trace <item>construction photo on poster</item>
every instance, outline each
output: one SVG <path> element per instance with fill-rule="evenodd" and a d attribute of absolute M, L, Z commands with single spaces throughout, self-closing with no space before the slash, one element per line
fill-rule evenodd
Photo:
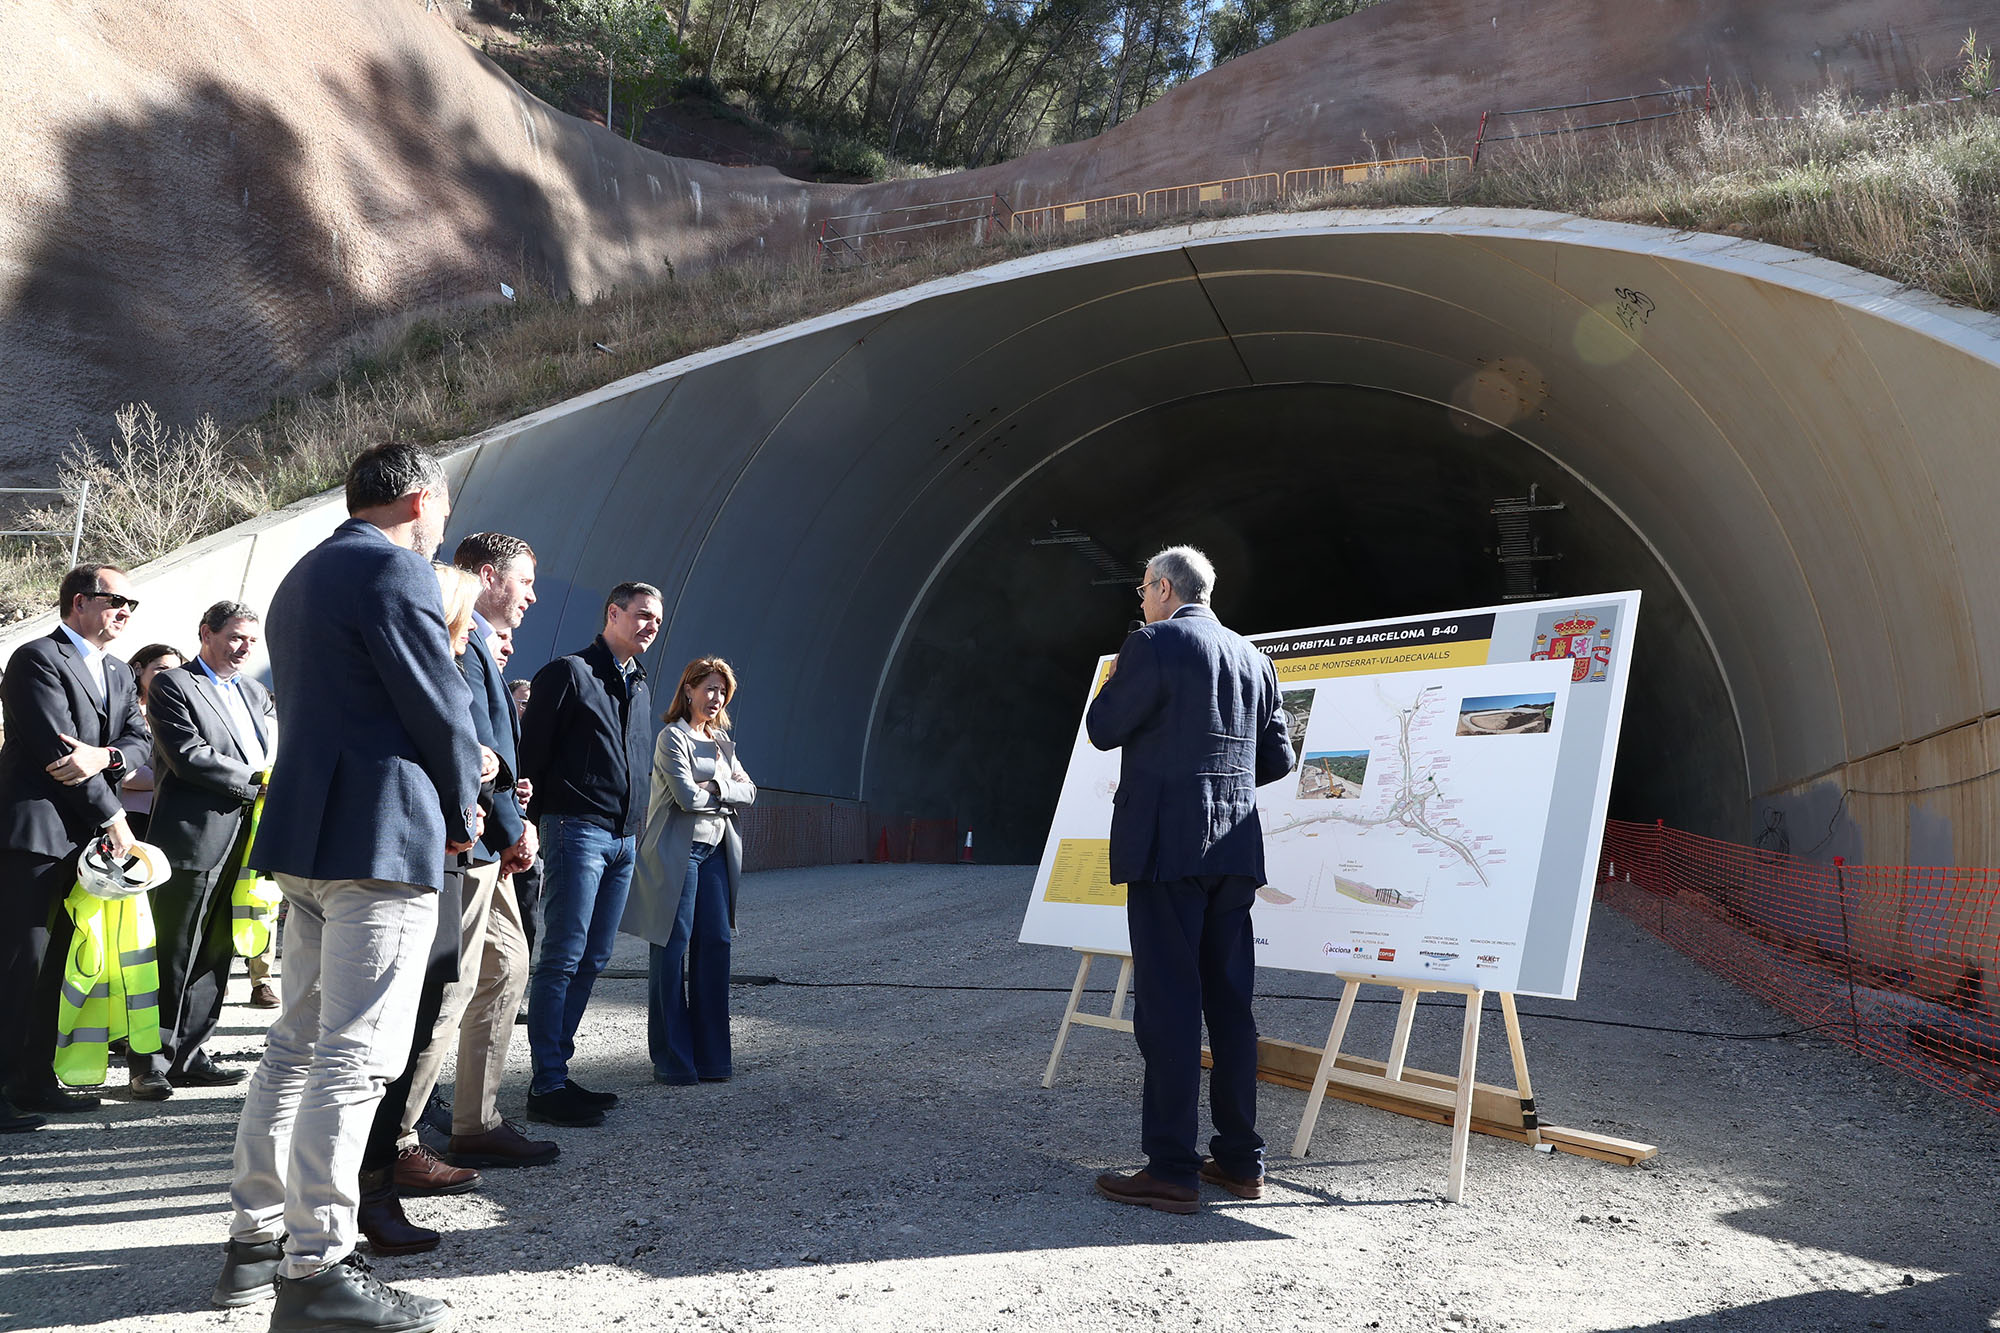
<path fill-rule="evenodd" d="M 1356 971 L 1471 983 L 1489 989 L 1574 999 L 1627 681 L 1639 594 L 1628 592 L 1252 637 L 1273 662 L 1297 764 L 1287 777 L 1258 791 L 1269 878 L 1254 908 L 1259 965 L 1313 971 Z M 1109 829 L 1120 755 L 1091 748 L 1081 721 L 1022 931 L 1021 941 L 1114 953 L 1127 952 L 1123 887 L 1108 880 Z M 1103 679 L 1107 657 L 1098 664 L 1091 693 Z"/>

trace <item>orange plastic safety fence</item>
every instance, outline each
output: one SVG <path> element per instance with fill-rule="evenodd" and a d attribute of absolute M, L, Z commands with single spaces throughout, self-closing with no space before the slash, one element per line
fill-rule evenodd
<path fill-rule="evenodd" d="M 2000 870 L 1828 864 L 1652 825 L 1609 821 L 1600 866 L 1598 897 L 1706 967 L 1833 1039 L 1935 1087 L 2000 1113 Z"/>
<path fill-rule="evenodd" d="M 895 863 L 946 863 L 958 861 L 960 855 L 961 837 L 957 821 L 949 819 L 922 819 L 906 816 L 882 817 L 871 815 L 869 821 L 867 858 L 872 861 Z"/>

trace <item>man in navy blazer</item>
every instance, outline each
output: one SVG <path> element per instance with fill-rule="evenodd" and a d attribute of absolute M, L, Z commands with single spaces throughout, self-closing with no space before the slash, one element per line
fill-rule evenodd
<path fill-rule="evenodd" d="M 1250 911 L 1266 869 L 1254 788 L 1286 776 L 1294 762 L 1272 664 L 1252 643 L 1224 627 L 1209 608 L 1215 571 L 1200 551 L 1184 546 L 1164 549 L 1149 562 L 1140 593 L 1146 624 L 1129 635 L 1086 716 L 1087 733 L 1096 748 L 1123 750 L 1111 832 L 1110 879 L 1125 884 L 1135 987 L 1134 1030 L 1145 1064 L 1141 1140 L 1149 1165 L 1133 1175 L 1099 1175 L 1098 1191 L 1119 1202 L 1187 1215 L 1199 1208 L 1198 1178 L 1246 1199 L 1262 1196 L 1263 1140 L 1255 1130 L 1257 1034 L 1251 1008 L 1255 956 Z M 1196 1148 L 1203 1016 L 1213 1050 L 1211 1159 Z"/>
<path fill-rule="evenodd" d="M 422 1333 L 446 1317 L 443 1303 L 383 1286 L 355 1258 L 361 1155 L 384 1085 L 406 1065 L 447 854 L 468 850 L 479 833 L 476 804 L 481 760 L 469 710 L 470 696 L 452 655 L 437 577 L 429 562 L 450 511 L 446 481 L 438 461 L 414 445 L 385 443 L 356 457 L 345 480 L 349 520 L 292 567 L 272 599 L 266 625 L 282 737 L 250 863 L 274 875 L 291 906 L 282 977 L 284 1008 L 249 1087 L 236 1138 L 230 1241 L 213 1299 L 223 1306 L 246 1304 L 276 1291 L 272 1333 L 331 1326 Z"/>
<path fill-rule="evenodd" d="M 0 689 L 6 739 L 0 746 L 0 1082 L 0 1131 L 31 1130 L 44 1122 L 38 1112 L 88 1110 L 99 1098 L 67 1094 L 58 1087 L 52 1067 L 59 999 L 72 923 L 61 905 L 75 884 L 78 858 L 88 843 L 103 837 L 121 855 L 132 843 L 118 791 L 121 775 L 146 763 L 149 744 L 130 667 L 107 651 L 138 605 L 124 571 L 110 565 L 84 564 L 64 575 L 57 594 L 62 621 L 54 632 L 21 645 L 9 659 Z"/>

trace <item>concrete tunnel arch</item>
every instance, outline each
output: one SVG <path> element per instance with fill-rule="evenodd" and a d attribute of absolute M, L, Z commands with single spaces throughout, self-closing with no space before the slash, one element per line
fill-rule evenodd
<path fill-rule="evenodd" d="M 728 655 L 746 676 L 738 734 L 767 788 L 960 818 L 996 831 L 1000 855 L 1032 857 L 1080 706 L 1085 662 L 1119 641 L 1130 590 L 1091 588 L 1084 569 L 1022 539 L 1030 524 L 1073 522 L 1133 561 L 1182 534 L 1221 548 L 1219 611 L 1247 631 L 1498 601 L 1499 568 L 1479 546 L 1489 500 L 1535 483 L 1571 507 L 1553 525 L 1563 594 L 1645 586 L 1635 691 L 1614 811 L 1738 837 L 1790 822 L 1795 848 L 1875 859 L 1992 863 L 1991 804 L 1983 785 L 2000 654 L 2000 484 L 1984 443 L 2000 402 L 2000 324 L 1831 262 L 1752 242 L 1539 213 L 1480 210 L 1382 210 L 1268 214 L 1098 241 L 947 278 L 644 373 L 488 433 L 457 456 L 453 535 L 489 525 L 520 533 L 539 551 L 542 601 L 520 635 L 524 662 L 587 641 L 612 583 L 640 577 L 664 588 L 669 624 L 646 664 L 658 683 L 699 651 Z"/>

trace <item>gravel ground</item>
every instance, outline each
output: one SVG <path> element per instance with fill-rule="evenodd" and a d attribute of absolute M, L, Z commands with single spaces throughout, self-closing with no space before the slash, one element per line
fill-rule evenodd
<path fill-rule="evenodd" d="M 644 1047 L 643 954 L 627 939 L 580 1033 L 578 1078 L 625 1098 L 602 1129 L 544 1131 L 564 1144 L 552 1167 L 490 1172 L 478 1193 L 409 1203 L 411 1216 L 450 1233 L 433 1255 L 380 1262 L 382 1275 L 453 1303 L 458 1329 L 978 1329 L 1795 1330 L 2000 1328 L 2000 1232 L 1992 1202 L 2000 1121 L 1811 1037 L 1746 1042 L 1597 1025 L 1579 1018 L 1740 1034 L 1793 1026 L 1605 910 L 1594 920 L 1579 1004 L 1523 1000 L 1528 1047 L 1539 1102 L 1550 1121 L 1658 1143 L 1656 1161 L 1626 1168 L 1473 1136 L 1465 1204 L 1442 1203 L 1447 1137 L 1442 1127 L 1330 1101 L 1309 1159 L 1274 1154 L 1265 1200 L 1246 1204 L 1214 1192 L 1194 1219 L 1117 1206 L 1092 1193 L 1094 1171 L 1136 1166 L 1139 1059 L 1127 1036 L 1086 1029 L 1074 1036 L 1055 1090 L 1038 1087 L 1062 995 L 971 987 L 1067 987 L 1074 955 L 1013 941 L 1032 873 L 1024 867 L 853 867 L 753 874 L 745 885 L 736 971 L 831 985 L 735 987 L 736 1079 L 689 1089 L 653 1085 Z M 189 1090 L 160 1106 L 111 1099 L 102 1111 L 0 1142 L 0 1327 L 129 1330 L 262 1329 L 265 1311 L 216 1312 L 205 1305 L 225 1231 L 228 1146 L 241 1093 Z M 1266 1036 L 1322 1041 L 1333 1010 L 1325 998 L 1259 1000 Z M 215 1047 L 225 1061 L 256 1058 L 263 1014 L 232 1004 Z M 1452 1068 L 1457 1016 L 1424 1013 L 1411 1063 Z M 1304 1095 L 1267 1085 L 1261 1123 L 1274 1148 L 1289 1148 Z M 1393 1008 L 1362 1006 L 1349 1049 L 1380 1054 Z M 1265 971 L 1259 989 L 1271 996 L 1331 996 L 1328 979 Z M 1505 1043 L 1494 1015 L 1481 1073 L 1506 1082 Z M 517 1114 L 525 1087 L 525 1042 L 518 1042 L 503 1106 Z"/>

